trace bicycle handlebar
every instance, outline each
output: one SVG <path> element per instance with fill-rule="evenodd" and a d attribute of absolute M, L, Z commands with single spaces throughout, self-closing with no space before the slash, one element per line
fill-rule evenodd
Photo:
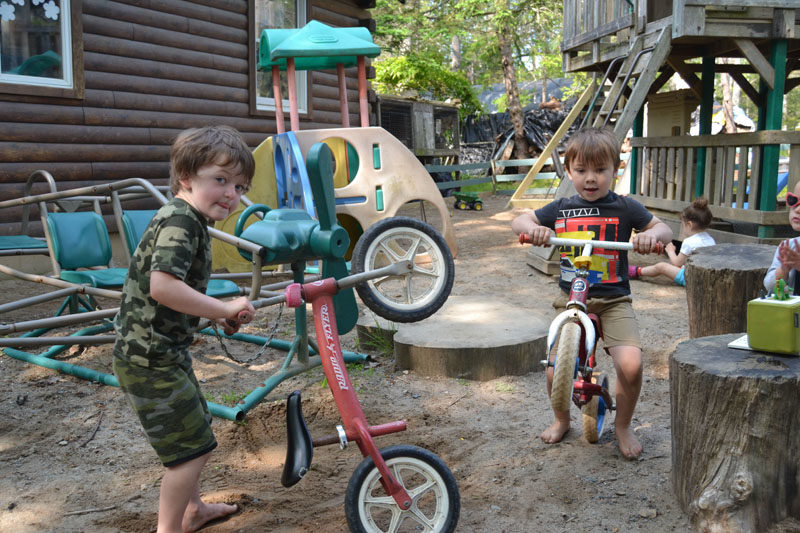
<path fill-rule="evenodd" d="M 599 241 L 584 239 L 572 239 L 553 237 L 549 238 L 548 244 L 556 246 L 583 246 L 590 244 L 595 248 L 618 250 L 633 250 L 633 244 L 629 242 L 603 241 Z M 527 244 L 531 243 L 530 237 L 524 233 L 519 235 L 520 244 Z M 664 249 L 664 244 L 659 241 L 652 253 L 661 254 Z"/>

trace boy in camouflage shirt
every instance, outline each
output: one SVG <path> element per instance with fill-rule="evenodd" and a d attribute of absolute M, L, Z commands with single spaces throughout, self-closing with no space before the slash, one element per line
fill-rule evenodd
<path fill-rule="evenodd" d="M 236 512 L 237 505 L 207 504 L 201 500 L 199 492 L 200 473 L 217 443 L 210 427 L 211 417 L 192 368 L 192 360 L 188 350 L 201 317 L 216 320 L 230 333 L 238 329 L 228 325 L 226 319 L 236 320 L 240 310 L 255 311 L 245 296 L 228 301 L 217 300 L 205 294 L 211 271 L 211 250 L 207 223 L 224 219 L 236 209 L 253 176 L 255 164 L 251 152 L 238 132 L 224 125 L 183 131 L 172 145 L 170 186 L 175 198 L 159 209 L 146 230 L 132 259 L 115 325 L 118 337 L 114 348 L 113 369 L 122 389 L 130 401 L 144 428 L 150 442 L 166 469 L 161 485 L 157 533 L 196 531 L 208 522 Z"/>

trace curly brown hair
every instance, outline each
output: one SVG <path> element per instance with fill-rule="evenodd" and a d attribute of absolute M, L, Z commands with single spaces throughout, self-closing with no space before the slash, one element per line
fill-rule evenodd
<path fill-rule="evenodd" d="M 232 127 L 220 125 L 183 130 L 176 138 L 172 145 L 171 152 L 170 175 L 170 189 L 173 194 L 177 194 L 181 190 L 180 179 L 187 176 L 195 176 L 198 170 L 204 166 L 214 164 L 221 166 L 232 166 L 237 167 L 241 174 L 246 177 L 245 185 L 249 187 L 255 171 L 255 162 L 251 151 L 238 131 Z"/>

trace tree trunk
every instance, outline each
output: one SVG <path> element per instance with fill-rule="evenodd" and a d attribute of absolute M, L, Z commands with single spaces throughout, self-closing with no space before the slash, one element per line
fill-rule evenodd
<path fill-rule="evenodd" d="M 698 249 L 689 256 L 685 271 L 689 329 L 691 338 L 746 331 L 746 312 L 747 302 L 758 297 L 763 287 L 763 279 L 771 263 L 776 246 L 756 244 L 729 244 L 725 243 Z"/>
<path fill-rule="evenodd" d="M 733 115 L 733 108 L 731 90 L 730 76 L 726 73 L 722 73 L 720 77 L 723 97 L 723 111 L 725 118 L 725 127 L 726 133 L 736 133 L 737 130 Z M 721 60 L 726 63 L 728 61 L 724 58 Z"/>
<path fill-rule="evenodd" d="M 672 447 L 672 476 L 673 490 L 682 507 L 699 531 L 740 533 L 768 531 L 772 525 L 788 518 L 800 519 L 800 410 L 800 358 L 775 356 L 756 352 L 728 348 L 727 344 L 740 335 L 730 334 L 685 341 L 679 344 L 670 359 L 670 384 Z"/>
<path fill-rule="evenodd" d="M 498 31 L 500 47 L 503 75 L 507 98 L 507 107 L 510 119 L 514 129 L 514 144 L 518 159 L 522 159 L 527 158 L 527 154 L 528 144 L 524 134 L 524 118 L 522 108 L 520 102 L 511 45 L 511 38 L 509 34 L 510 29 L 502 26 Z"/>
<path fill-rule="evenodd" d="M 460 70 L 461 62 L 461 43 L 459 35 L 453 35 L 451 39 L 450 50 L 451 48 L 451 70 L 456 71 Z"/>

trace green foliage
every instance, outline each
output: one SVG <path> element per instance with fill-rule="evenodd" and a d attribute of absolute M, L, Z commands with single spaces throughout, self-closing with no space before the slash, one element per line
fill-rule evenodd
<path fill-rule="evenodd" d="M 507 104 L 508 98 L 505 93 L 491 102 L 497 107 L 497 112 L 501 113 L 507 111 Z M 531 92 L 526 93 L 520 93 L 520 104 L 523 108 L 532 102 L 535 95 Z"/>
<path fill-rule="evenodd" d="M 460 112 L 461 117 L 482 112 L 482 107 L 467 78 L 462 73 L 449 71 L 442 63 L 441 59 L 413 54 L 408 56 L 388 57 L 377 60 L 374 64 L 376 71 L 376 77 L 373 81 L 373 86 L 378 92 L 386 94 L 398 94 L 408 90 L 413 90 L 423 93 L 429 93 L 434 100 L 445 100 L 449 98 L 457 98 L 461 101 Z"/>

